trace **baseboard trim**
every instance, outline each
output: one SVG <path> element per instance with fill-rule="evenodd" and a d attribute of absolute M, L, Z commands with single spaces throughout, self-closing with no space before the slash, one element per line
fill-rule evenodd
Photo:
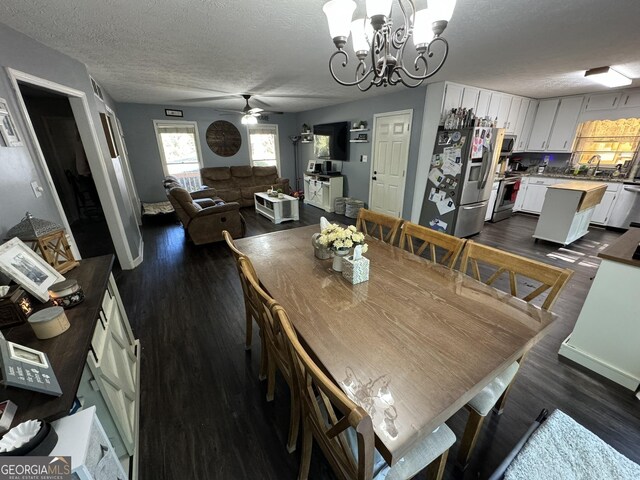
<path fill-rule="evenodd" d="M 569 344 L 571 336 L 568 336 L 562 343 L 558 354 L 568 359 L 573 362 L 586 368 L 634 392 L 640 387 L 640 379 L 629 373 L 612 366 L 601 360 Z"/>

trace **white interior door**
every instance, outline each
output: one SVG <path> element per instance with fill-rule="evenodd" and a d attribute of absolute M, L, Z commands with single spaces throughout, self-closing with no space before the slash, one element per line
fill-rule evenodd
<path fill-rule="evenodd" d="M 410 139 L 410 131 L 412 119 L 412 110 L 387 113 L 374 116 L 374 125 L 371 176 L 369 206 L 371 210 L 399 217 L 402 212 Z"/>

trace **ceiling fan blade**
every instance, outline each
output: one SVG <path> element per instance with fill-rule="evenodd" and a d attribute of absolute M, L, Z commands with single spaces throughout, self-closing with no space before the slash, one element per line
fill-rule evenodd
<path fill-rule="evenodd" d="M 258 107 L 254 107 L 247 110 L 247 113 L 251 114 L 263 112 L 265 110 L 263 109 Z"/>
<path fill-rule="evenodd" d="M 245 114 L 245 112 L 237 110 L 223 109 L 216 109 L 218 108 L 214 109 L 219 112 L 227 113 L 240 114 Z"/>
<path fill-rule="evenodd" d="M 271 115 L 275 114 L 279 115 L 284 113 L 285 112 L 268 111 L 262 111 L 261 113 L 265 115 Z"/>

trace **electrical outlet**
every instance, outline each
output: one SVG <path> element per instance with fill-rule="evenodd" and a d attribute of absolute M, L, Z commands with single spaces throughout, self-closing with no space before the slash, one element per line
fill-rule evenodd
<path fill-rule="evenodd" d="M 31 184 L 32 189 L 36 198 L 40 198 L 41 197 L 44 190 L 38 183 L 37 181 L 32 181 Z"/>
<path fill-rule="evenodd" d="M 366 163 L 368 159 L 367 155 L 361 155 L 361 159 L 360 157 L 361 162 Z"/>

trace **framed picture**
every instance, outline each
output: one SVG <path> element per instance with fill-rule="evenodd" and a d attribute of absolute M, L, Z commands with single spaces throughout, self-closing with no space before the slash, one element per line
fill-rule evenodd
<path fill-rule="evenodd" d="M 22 146 L 23 144 L 19 136 L 12 118 L 9 112 L 6 100 L 0 98 L 0 133 L 4 140 L 6 146 L 13 147 Z"/>
<path fill-rule="evenodd" d="M 53 284 L 65 280 L 63 276 L 47 263 L 24 243 L 16 237 L 0 246 L 0 271 L 22 286 L 27 291 L 43 302 L 47 302 L 49 299 L 48 288 Z"/>
<path fill-rule="evenodd" d="M 177 117 L 183 117 L 183 112 L 182 110 L 172 109 L 165 109 L 165 114 L 166 116 Z"/>

